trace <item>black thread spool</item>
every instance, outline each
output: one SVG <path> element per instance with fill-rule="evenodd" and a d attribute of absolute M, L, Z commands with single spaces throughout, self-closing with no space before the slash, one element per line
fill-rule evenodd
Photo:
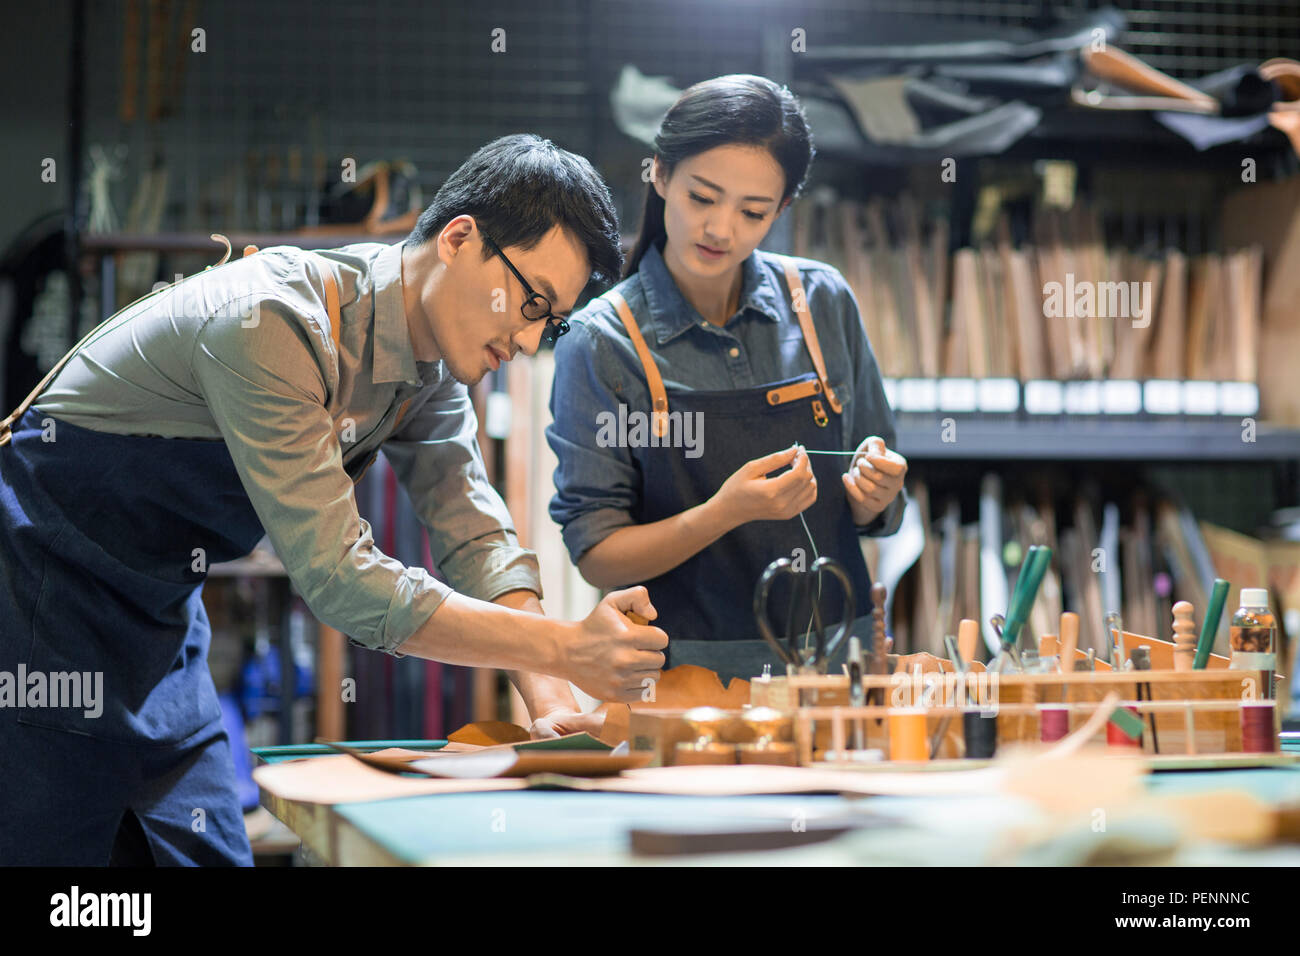
<path fill-rule="evenodd" d="M 997 744 L 997 714 L 976 708 L 964 709 L 962 715 L 965 743 L 966 759 L 990 759 L 995 756 Z"/>

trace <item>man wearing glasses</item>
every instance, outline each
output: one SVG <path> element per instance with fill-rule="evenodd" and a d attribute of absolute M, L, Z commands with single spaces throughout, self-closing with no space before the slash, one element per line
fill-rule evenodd
<path fill-rule="evenodd" d="M 317 253 L 277 246 L 194 276 L 117 313 L 88 337 L 0 430 L 0 673 L 101 675 L 102 693 L 75 706 L 47 698 L 38 706 L 0 706 L 0 765 L 21 769 L 0 792 L 0 861 L 8 863 L 250 863 L 227 741 L 206 660 L 210 631 L 199 595 L 208 565 L 247 554 L 265 532 L 313 614 L 363 647 L 457 664 L 507 669 L 529 708 L 536 734 L 596 727 L 576 709 L 568 681 L 601 699 L 631 700 L 660 672 L 667 635 L 624 614 L 656 615 L 643 588 L 612 593 L 582 622 L 557 622 L 542 617 L 536 556 L 520 547 L 504 504 L 486 479 L 467 385 L 568 330 L 564 319 L 591 278 L 614 280 L 621 264 L 616 217 L 606 187 L 587 161 L 535 136 L 517 134 L 482 147 L 447 180 L 405 243 L 363 243 Z M 356 506 L 354 484 L 382 446 L 428 531 L 434 561 L 448 584 L 380 553 Z"/>

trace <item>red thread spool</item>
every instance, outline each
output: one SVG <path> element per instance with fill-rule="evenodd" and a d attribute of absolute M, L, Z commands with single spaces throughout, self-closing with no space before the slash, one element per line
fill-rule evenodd
<path fill-rule="evenodd" d="M 1277 740 L 1275 728 L 1275 701 L 1243 702 L 1240 713 L 1242 742 L 1242 751 L 1249 753 L 1271 753 L 1277 751 Z"/>
<path fill-rule="evenodd" d="M 1040 741 L 1045 742 L 1052 742 L 1062 739 L 1068 735 L 1069 729 L 1069 710 L 1067 706 L 1054 704 L 1042 704 L 1038 707 L 1040 719 Z"/>
<path fill-rule="evenodd" d="M 1142 745 L 1142 739 L 1141 735 L 1136 739 L 1131 738 L 1112 722 L 1107 722 L 1106 727 L 1106 737 L 1108 746 L 1127 748 L 1135 748 L 1140 749 Z M 1138 714 L 1138 709 L 1134 706 L 1125 705 L 1125 709 L 1136 715 Z"/>

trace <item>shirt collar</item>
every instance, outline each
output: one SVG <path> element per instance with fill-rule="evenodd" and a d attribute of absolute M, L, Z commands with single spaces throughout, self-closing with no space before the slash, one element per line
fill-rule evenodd
<path fill-rule="evenodd" d="M 373 377 L 375 383 L 404 381 L 415 385 L 420 382 L 406 318 L 401 269 L 403 242 L 394 244 L 379 253 L 372 267 L 374 314 Z"/>
<path fill-rule="evenodd" d="M 705 321 L 696 309 L 684 297 L 668 270 L 657 245 L 652 244 L 645 253 L 639 265 L 638 272 L 658 344 L 663 345 L 693 326 Z M 781 304 L 783 297 L 771 273 L 761 260 L 759 251 L 754 251 L 742 264 L 742 286 L 738 311 L 751 310 L 775 323 L 781 321 L 784 314 Z"/>

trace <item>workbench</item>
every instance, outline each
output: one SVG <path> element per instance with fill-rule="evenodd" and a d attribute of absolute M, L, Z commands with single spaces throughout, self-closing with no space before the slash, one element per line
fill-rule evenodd
<path fill-rule="evenodd" d="M 979 865 L 985 861 L 986 842 L 1005 816 L 997 797 L 849 797 L 833 795 L 698 797 L 536 790 L 446 794 L 330 805 L 284 800 L 262 790 L 261 803 L 298 835 L 314 856 L 328 865 L 652 865 L 692 863 L 744 865 Z M 812 845 L 739 854 L 661 857 L 633 855 L 628 834 L 634 828 L 736 828 L 738 824 L 790 825 L 799 818 L 811 829 L 818 823 L 867 810 L 920 828 L 901 826 L 863 831 L 867 841 L 854 834 Z M 1190 793 L 1236 786 L 1271 804 L 1300 803 L 1300 767 L 1199 772 L 1168 772 L 1149 775 L 1148 786 L 1157 792 Z M 1180 847 L 1172 863 L 1184 865 L 1229 866 L 1300 865 L 1300 844 L 1249 849 L 1209 844 Z M 324 756 L 333 752 L 320 745 L 257 748 L 254 753 L 259 763 Z M 372 751 L 392 746 L 436 750 L 445 740 L 357 741 L 351 745 Z M 1299 742 L 1286 740 L 1284 749 L 1300 751 Z"/>

